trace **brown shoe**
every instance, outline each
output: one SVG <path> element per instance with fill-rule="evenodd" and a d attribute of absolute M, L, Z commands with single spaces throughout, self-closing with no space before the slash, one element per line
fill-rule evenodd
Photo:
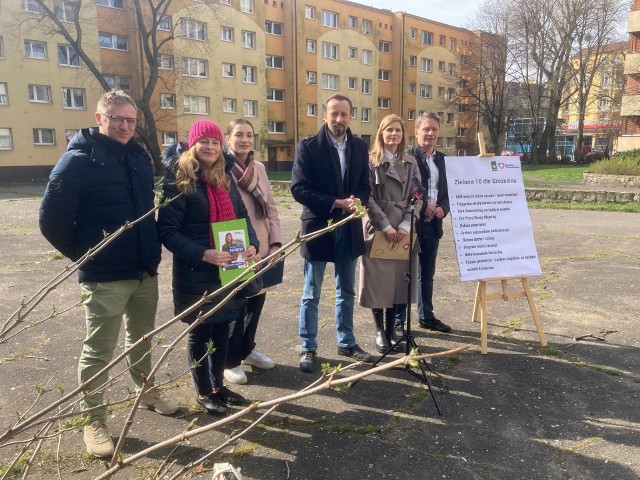
<path fill-rule="evenodd" d="M 87 452 L 99 458 L 111 457 L 114 452 L 114 445 L 107 427 L 103 420 L 97 420 L 84 427 L 84 441 L 87 448 Z"/>

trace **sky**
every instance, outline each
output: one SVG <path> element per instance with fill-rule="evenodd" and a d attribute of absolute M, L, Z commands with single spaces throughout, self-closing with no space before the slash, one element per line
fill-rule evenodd
<path fill-rule="evenodd" d="M 389 9 L 393 11 L 403 11 L 418 16 L 444 23 L 454 26 L 467 28 L 475 14 L 480 0 L 373 0 L 352 0 L 358 3 L 372 7 Z"/>

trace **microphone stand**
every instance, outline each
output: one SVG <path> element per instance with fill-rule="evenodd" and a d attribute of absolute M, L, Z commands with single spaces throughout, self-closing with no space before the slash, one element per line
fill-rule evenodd
<path fill-rule="evenodd" d="M 414 212 L 416 203 L 419 197 L 413 194 L 409 202 L 409 207 L 411 215 L 409 238 L 409 251 L 408 270 L 405 274 L 405 279 L 408 283 L 407 296 L 406 319 L 406 328 L 404 333 L 397 343 L 392 343 L 383 354 L 374 362 L 370 368 L 375 368 L 393 349 L 400 342 L 405 341 L 405 355 L 409 356 L 414 349 L 419 352 L 420 350 L 412 334 L 411 327 L 412 273 L 412 258 L 414 249 L 413 240 L 415 224 Z M 418 361 L 420 371 L 415 371 L 413 367 L 408 364 L 401 369 L 413 376 L 426 385 L 438 414 L 442 415 L 435 397 L 427 372 L 431 372 L 430 367 L 424 359 Z"/>

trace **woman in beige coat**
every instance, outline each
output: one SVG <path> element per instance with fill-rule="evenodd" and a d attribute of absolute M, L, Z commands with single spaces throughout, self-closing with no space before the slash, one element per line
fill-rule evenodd
<path fill-rule="evenodd" d="M 227 129 L 227 149 L 224 153 L 226 158 L 233 161 L 231 172 L 237 185 L 260 243 L 258 259 L 266 257 L 282 246 L 282 237 L 279 217 L 264 165 L 254 160 L 254 132 L 252 124 L 247 120 L 241 118 L 231 121 Z M 239 320 L 232 333 L 224 377 L 230 383 L 243 384 L 247 382 L 247 377 L 241 367 L 241 363 L 264 369 L 272 369 L 275 365 L 273 360 L 256 349 L 255 337 L 259 319 L 265 302 L 266 292 L 276 287 L 272 286 L 264 289 L 257 295 L 247 299 L 247 307 L 244 318 L 244 324 Z"/>
<path fill-rule="evenodd" d="M 367 204 L 368 218 L 364 226 L 365 241 L 370 244 L 376 231 L 382 231 L 389 243 L 397 243 L 403 240 L 409 233 L 411 222 L 410 200 L 413 194 L 412 177 L 417 177 L 420 181 L 420 173 L 415 159 L 405 152 L 405 127 L 400 117 L 392 114 L 383 119 L 377 131 L 374 145 L 370 153 L 370 169 L 371 195 Z M 398 339 L 394 331 L 395 315 L 395 304 L 407 304 L 407 282 L 404 275 L 408 270 L 408 262 L 404 260 L 374 259 L 364 255 L 361 263 L 359 301 L 360 305 L 372 309 L 375 326 L 375 344 L 378 351 L 383 352 L 394 344 L 399 350 Z M 415 251 L 411 258 L 412 266 L 412 300 L 417 298 L 418 255 Z M 416 220 L 420 211 L 422 202 L 418 200 L 413 213 Z"/>

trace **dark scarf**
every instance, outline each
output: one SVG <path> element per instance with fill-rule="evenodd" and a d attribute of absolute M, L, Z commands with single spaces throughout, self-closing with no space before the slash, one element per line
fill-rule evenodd
<path fill-rule="evenodd" d="M 263 219 L 267 217 L 268 206 L 264 194 L 260 188 L 257 173 L 254 167 L 254 154 L 252 150 L 248 156 L 246 162 L 243 162 L 231 153 L 234 161 L 231 171 L 239 188 L 246 192 L 250 193 L 254 198 L 255 212 L 257 219 Z"/>
<path fill-rule="evenodd" d="M 206 189 L 207 197 L 209 201 L 209 207 L 210 223 L 214 223 L 236 219 L 235 213 L 229 192 L 223 186 L 215 186 L 209 183 L 204 175 L 200 178 L 204 182 Z M 212 231 L 210 228 L 209 232 L 211 248 L 215 248 Z"/>

